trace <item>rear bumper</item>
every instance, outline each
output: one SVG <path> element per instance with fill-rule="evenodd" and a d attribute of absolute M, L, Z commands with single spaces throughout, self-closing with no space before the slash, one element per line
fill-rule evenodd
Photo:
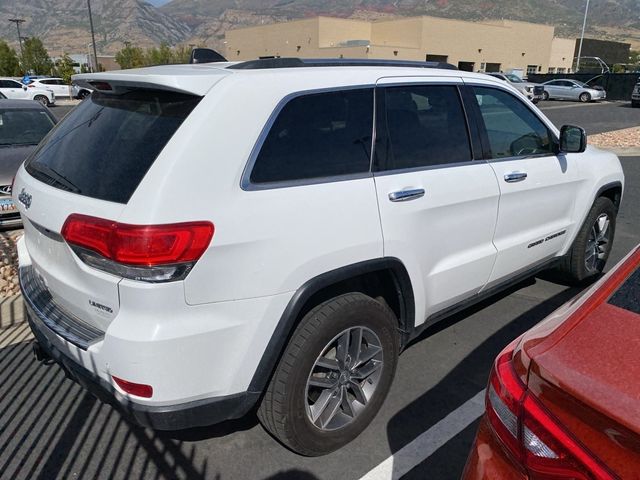
<path fill-rule="evenodd" d="M 84 387 L 100 400 L 113 406 L 137 424 L 160 430 L 179 430 L 218 423 L 223 421 L 242 417 L 254 406 L 259 397 L 259 393 L 244 392 L 227 396 L 200 400 L 174 405 L 153 406 L 145 405 L 133 402 L 118 394 L 114 387 L 99 376 L 80 365 L 57 348 L 40 329 L 48 327 L 41 323 L 36 312 L 26 303 L 27 320 L 36 339 L 35 348 L 42 360 L 50 358 L 60 365 L 68 376 Z"/>
<path fill-rule="evenodd" d="M 492 432 L 487 421 L 486 416 L 483 416 L 479 426 L 477 434 L 467 461 L 461 480 L 526 480 L 530 477 L 522 471 L 506 453 Z"/>

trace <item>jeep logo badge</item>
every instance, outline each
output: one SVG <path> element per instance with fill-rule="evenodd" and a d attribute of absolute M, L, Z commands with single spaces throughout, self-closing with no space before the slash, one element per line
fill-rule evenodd
<path fill-rule="evenodd" d="M 26 209 L 29 209 L 31 205 L 32 201 L 32 195 L 28 194 L 25 190 L 24 188 L 23 188 L 18 196 L 18 200 L 24 205 Z"/>

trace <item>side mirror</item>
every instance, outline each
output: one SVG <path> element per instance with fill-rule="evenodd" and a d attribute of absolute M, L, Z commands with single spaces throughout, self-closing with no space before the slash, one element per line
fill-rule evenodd
<path fill-rule="evenodd" d="M 191 53 L 191 55 L 189 63 L 192 64 L 212 63 L 219 62 L 223 62 L 227 61 L 226 58 L 214 50 L 205 48 L 194 48 Z"/>
<path fill-rule="evenodd" d="M 26 91 L 28 90 L 28 87 L 27 86 L 23 86 L 23 90 Z"/>
<path fill-rule="evenodd" d="M 584 129 L 578 126 L 566 125 L 561 128 L 560 139 L 560 153 L 581 153 L 586 150 L 587 142 L 587 135 Z"/>

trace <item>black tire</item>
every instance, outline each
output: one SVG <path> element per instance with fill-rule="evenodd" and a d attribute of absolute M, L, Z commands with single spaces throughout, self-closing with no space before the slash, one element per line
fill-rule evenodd
<path fill-rule="evenodd" d="M 79 100 L 83 100 L 84 99 L 88 96 L 90 92 L 89 92 L 85 90 L 81 90 L 78 94 L 77 97 Z"/>
<path fill-rule="evenodd" d="M 635 108 L 640 107 L 640 101 L 632 101 L 631 104 L 632 108 Z"/>
<path fill-rule="evenodd" d="M 617 211 L 612 201 L 605 197 L 599 197 L 594 203 L 569 252 L 561 260 L 558 270 L 562 278 L 571 283 L 580 283 L 594 279 L 602 272 L 611 251 L 615 233 Z M 587 253 L 588 247 L 594 243 L 590 241 L 596 222 L 602 215 L 606 215 L 609 221 L 606 244 L 602 245 L 602 258 L 597 258 L 592 268 Z"/>
<path fill-rule="evenodd" d="M 583 92 L 583 93 L 579 95 L 579 101 L 583 103 L 587 103 L 591 101 L 591 95 L 587 92 Z"/>
<path fill-rule="evenodd" d="M 38 102 L 42 104 L 43 106 L 48 107 L 50 104 L 49 99 L 44 95 L 36 95 L 33 100 Z"/>
<path fill-rule="evenodd" d="M 266 430 L 291 450 L 305 456 L 317 456 L 327 454 L 340 448 L 356 438 L 368 425 L 378 412 L 390 388 L 395 372 L 399 350 L 399 339 L 397 319 L 387 306 L 361 293 L 349 293 L 332 299 L 317 306 L 304 317 L 293 334 L 282 356 L 265 393 L 258 411 L 258 417 Z M 374 333 L 382 349 L 382 363 L 374 387 L 370 377 L 362 379 L 360 392 L 367 388 L 374 388 L 366 404 L 347 424 L 334 429 L 324 429 L 312 423 L 311 408 L 308 404 L 312 390 L 308 390 L 312 372 L 317 372 L 317 362 L 331 344 L 345 332 L 358 327 Z M 344 388 L 342 374 L 334 380 L 330 372 L 323 380 L 335 381 L 338 389 Z M 344 415 L 342 400 L 336 400 L 340 416 Z M 336 347 L 334 360 L 337 366 L 339 352 Z M 347 369 L 352 358 L 347 355 Z M 358 352 L 365 353 L 359 346 Z M 351 371 L 357 371 L 356 364 Z M 356 397 L 343 397 L 348 400 Z"/>
<path fill-rule="evenodd" d="M 550 96 L 548 92 L 546 91 L 544 91 L 542 95 L 542 99 L 545 101 L 548 101 L 550 98 Z"/>

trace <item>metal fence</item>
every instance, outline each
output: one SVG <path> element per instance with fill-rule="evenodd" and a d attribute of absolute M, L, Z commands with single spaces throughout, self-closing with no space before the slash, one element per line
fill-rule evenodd
<path fill-rule="evenodd" d="M 541 83 L 555 79 L 572 79 L 579 80 L 594 86 L 598 85 L 603 87 L 607 93 L 607 98 L 611 100 L 630 100 L 631 93 L 635 85 L 640 79 L 640 74 L 636 73 L 612 73 L 600 75 L 596 75 L 592 73 L 584 73 L 580 74 L 530 74 L 527 80 L 537 83 Z"/>

